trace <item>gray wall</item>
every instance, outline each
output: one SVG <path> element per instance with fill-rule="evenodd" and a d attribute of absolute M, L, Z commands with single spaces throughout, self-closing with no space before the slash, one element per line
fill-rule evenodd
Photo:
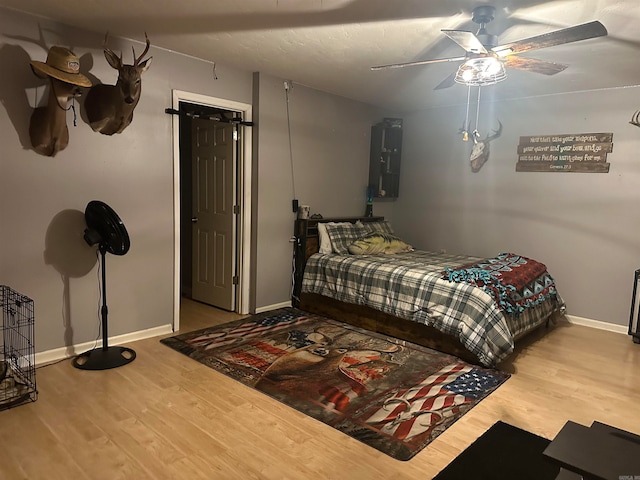
<path fill-rule="evenodd" d="M 409 241 L 424 249 L 487 256 L 510 251 L 534 258 L 546 264 L 567 304 L 567 314 L 619 325 L 628 324 L 634 270 L 640 267 L 640 165 L 638 161 L 640 130 L 627 122 L 638 107 L 638 88 L 620 89 L 489 103 L 481 107 L 480 129 L 483 137 L 501 121 L 504 127 L 501 137 L 492 142 L 490 159 L 477 174 L 472 173 L 469 165 L 470 143 L 464 143 L 457 132 L 465 116 L 465 105 L 405 115 L 401 194 L 395 213 L 395 225 Z M 613 153 L 609 153 L 610 172 L 606 174 L 586 173 L 524 173 L 515 171 L 519 137 L 527 135 L 587 133 L 591 132 L 613 132 Z M 463 87 L 459 87 L 462 98 L 467 97 Z"/>
<path fill-rule="evenodd" d="M 77 127 L 73 127 L 72 111 L 67 114 L 70 137 L 69 146 L 52 158 L 37 154 L 31 148 L 28 133 L 29 118 L 37 96 L 42 101 L 46 83 L 34 76 L 29 67 L 29 59 L 45 61 L 47 48 L 52 45 L 70 46 L 81 59 L 81 70 L 106 83 L 115 83 L 116 73 L 107 63 L 100 48 L 104 34 L 93 34 L 0 9 L 0 59 L 5 66 L 0 82 L 0 94 L 3 104 L 0 114 L 0 143 L 2 150 L 0 161 L 0 282 L 34 299 L 36 322 L 36 350 L 40 351 L 94 340 L 98 334 L 99 287 L 95 253 L 82 240 L 84 225 L 83 211 L 89 200 L 98 199 L 110 204 L 124 221 L 132 241 L 131 249 L 125 257 L 107 256 L 107 277 L 110 336 L 171 324 L 173 317 L 174 237 L 172 117 L 163 111 L 171 105 L 172 88 L 251 104 L 252 74 L 217 65 L 218 80 L 213 80 L 211 64 L 152 48 L 153 62 L 143 77 L 143 91 L 131 125 L 121 135 L 107 136 L 95 132 L 83 121 L 77 104 Z M 109 46 L 115 51 L 123 51 L 125 63 L 131 63 L 131 42 L 112 38 Z M 35 43 L 41 28 L 47 44 L 45 48 Z M 136 49 L 139 54 L 144 45 L 137 43 Z"/>
<path fill-rule="evenodd" d="M 289 108 L 295 194 L 301 205 L 311 205 L 311 213 L 319 213 L 326 217 L 364 215 L 369 166 L 370 127 L 381 120 L 384 114 L 381 110 L 360 103 L 307 88 L 294 82 L 289 94 Z M 293 244 L 288 241 L 293 233 L 295 215 L 292 210 L 293 189 L 291 160 L 287 127 L 286 99 L 283 80 L 263 74 L 259 76 L 258 153 L 258 234 L 257 307 L 266 306 L 288 301 L 291 291 L 291 264 Z M 376 206 L 375 214 L 390 216 L 393 204 Z"/>
<path fill-rule="evenodd" d="M 169 324 L 173 321 L 174 234 L 172 117 L 163 111 L 171 105 L 173 89 L 254 105 L 254 114 L 254 216 L 253 288 L 250 304 L 260 309 L 290 300 L 293 218 L 291 209 L 292 189 L 283 80 L 257 74 L 247 72 L 216 64 L 217 80 L 213 80 L 212 64 L 161 50 L 151 46 L 152 64 L 143 77 L 143 92 L 131 125 L 121 135 L 105 136 L 92 131 L 81 117 L 81 101 L 77 103 L 77 127 L 73 127 L 72 111 L 67 116 L 70 133 L 69 146 L 51 159 L 33 152 L 27 133 L 32 107 L 46 101 L 46 82 L 35 77 L 29 68 L 29 60 L 45 60 L 48 47 L 54 45 L 69 46 L 81 59 L 81 70 L 95 81 L 115 84 L 116 72 L 107 64 L 101 49 L 104 33 L 91 33 L 0 8 L 0 59 L 5 67 L 0 78 L 0 143 L 2 150 L 0 161 L 0 282 L 34 299 L 36 322 L 36 348 L 38 352 L 94 340 L 99 335 L 99 286 L 96 254 L 83 240 L 84 209 L 89 200 L 98 199 L 110 204 L 124 221 L 133 245 L 125 257 L 107 255 L 107 277 L 110 336 L 118 335 Z M 297 199 L 325 215 L 361 215 L 364 211 L 365 191 L 368 175 L 369 127 L 385 115 L 375 108 L 294 84 L 290 104 Z M 111 37 L 110 48 L 124 52 L 125 63 L 131 63 L 131 42 Z M 375 213 L 390 216 L 393 204 L 382 205 Z M 42 31 L 47 45 L 36 44 Z M 134 44 L 139 54 L 144 44 Z"/>

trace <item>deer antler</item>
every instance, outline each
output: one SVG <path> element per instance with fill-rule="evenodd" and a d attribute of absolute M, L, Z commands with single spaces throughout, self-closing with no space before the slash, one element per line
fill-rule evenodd
<path fill-rule="evenodd" d="M 501 122 L 499 120 L 499 127 L 498 129 L 493 131 L 493 133 L 486 138 L 485 141 L 489 142 L 497 138 L 501 135 L 502 129 L 503 127 Z"/>
<path fill-rule="evenodd" d="M 636 126 L 640 127 L 640 109 L 633 114 L 630 122 L 629 123 Z"/>
<path fill-rule="evenodd" d="M 138 66 L 140 62 L 144 57 L 147 53 L 150 47 L 150 41 L 148 37 L 146 32 L 145 31 L 146 46 L 144 50 L 140 56 L 136 58 L 135 50 L 133 46 L 132 47 L 133 54 L 134 58 L 134 66 Z"/>
<path fill-rule="evenodd" d="M 105 55 L 108 54 L 113 57 L 114 62 L 117 58 L 117 65 L 122 65 L 122 53 L 119 54 L 121 55 L 116 55 L 114 51 L 107 47 L 108 43 L 109 32 L 107 30 L 103 43 L 103 49 L 105 53 Z M 109 62 L 112 66 L 114 68 L 118 69 L 119 67 L 113 64 L 112 64 L 110 60 Z"/>
<path fill-rule="evenodd" d="M 123 63 L 123 55 L 118 56 L 105 45 L 104 50 L 105 57 L 110 66 L 118 71 L 118 78 L 115 85 L 96 84 L 88 93 L 84 103 L 85 110 L 92 129 L 106 135 L 120 133 L 132 122 L 133 112 L 138 102 L 141 91 L 141 75 L 149 68 L 152 58 L 143 59 L 150 47 L 150 42 L 145 31 L 146 47 L 140 56 L 136 58 L 135 49 L 133 49 L 134 63 L 133 65 Z M 108 39 L 108 33 L 105 37 L 105 44 Z"/>

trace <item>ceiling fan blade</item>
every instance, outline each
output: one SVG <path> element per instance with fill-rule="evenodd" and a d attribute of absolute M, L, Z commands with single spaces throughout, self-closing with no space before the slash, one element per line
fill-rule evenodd
<path fill-rule="evenodd" d="M 448 76 L 434 88 L 434 90 L 438 90 L 448 88 L 454 85 L 455 85 L 455 80 L 456 72 L 453 72 Z"/>
<path fill-rule="evenodd" d="M 410 62 L 393 64 L 376 66 L 370 67 L 371 70 L 377 70 L 397 68 L 402 68 L 410 66 L 422 65 L 447 62 L 462 61 L 467 57 L 463 56 L 461 57 L 455 57 L 438 59 L 426 60 Z"/>
<path fill-rule="evenodd" d="M 503 59 L 505 66 L 511 68 L 533 72 L 548 75 L 554 75 L 566 69 L 568 65 L 545 61 L 532 58 L 525 58 L 514 55 L 510 55 Z"/>
<path fill-rule="evenodd" d="M 511 55 L 517 53 L 564 44 L 607 35 L 607 31 L 603 24 L 598 21 L 595 21 L 575 26 L 536 36 L 510 43 L 494 47 L 492 51 L 501 56 Z"/>
<path fill-rule="evenodd" d="M 454 30 L 440 30 L 443 33 L 459 45 L 467 52 L 476 53 L 482 53 L 486 55 L 487 51 L 484 46 L 474 33 L 468 31 Z"/>

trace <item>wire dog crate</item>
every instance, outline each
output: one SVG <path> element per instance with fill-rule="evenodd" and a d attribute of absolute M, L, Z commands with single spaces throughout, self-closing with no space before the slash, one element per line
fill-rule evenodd
<path fill-rule="evenodd" d="M 2 319 L 0 341 L 0 410 L 7 409 L 24 403 L 36 401 L 37 397 L 35 374 L 34 321 L 34 315 L 33 300 L 17 292 L 6 286 L 0 285 L 0 306 L 2 310 Z"/>

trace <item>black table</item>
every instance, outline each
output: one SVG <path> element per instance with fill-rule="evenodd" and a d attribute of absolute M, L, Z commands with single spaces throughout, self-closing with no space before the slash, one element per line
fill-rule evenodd
<path fill-rule="evenodd" d="M 543 453 L 550 461 L 560 465 L 562 469 L 557 479 L 571 478 L 569 471 L 580 475 L 586 480 L 640 480 L 640 436 L 625 431 L 596 421 L 589 427 L 568 421 Z"/>

